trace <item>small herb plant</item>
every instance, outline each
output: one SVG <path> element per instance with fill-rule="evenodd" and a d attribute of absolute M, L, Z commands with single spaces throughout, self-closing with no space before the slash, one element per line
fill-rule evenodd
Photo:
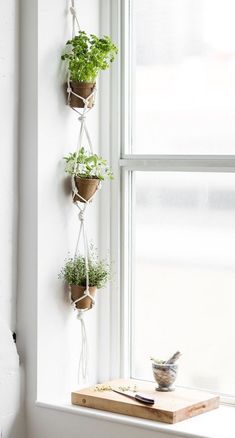
<path fill-rule="evenodd" d="M 81 178 L 95 178 L 101 180 L 109 179 L 112 180 L 113 178 L 113 174 L 110 169 L 107 165 L 107 161 L 101 157 L 95 154 L 91 154 L 82 147 L 78 152 L 78 154 L 74 153 L 69 153 L 69 155 L 64 158 L 66 163 L 65 168 L 65 172 L 72 176 L 78 176 Z"/>
<path fill-rule="evenodd" d="M 89 283 L 90 287 L 95 286 L 99 289 L 105 286 L 107 282 L 110 277 L 110 265 L 106 259 L 99 259 L 96 250 L 93 245 L 90 245 L 90 254 L 88 262 L 88 267 Z M 69 258 L 66 262 L 59 275 L 59 278 L 63 279 L 67 284 L 72 285 L 86 286 L 86 274 L 85 259 L 83 255 L 78 255 L 75 259 Z"/>
<path fill-rule="evenodd" d="M 112 41 L 110 37 L 106 36 L 100 38 L 92 34 L 88 36 L 85 31 L 80 31 L 79 34 L 67 42 L 65 52 L 61 57 L 62 61 L 67 61 L 68 65 L 68 69 L 70 72 L 70 79 L 73 81 L 89 83 L 94 83 L 100 70 L 106 70 L 114 60 L 118 52 L 118 49 Z"/>
<path fill-rule="evenodd" d="M 112 387 L 109 385 L 101 384 L 99 384 L 94 387 L 94 391 L 101 392 L 108 391 L 112 391 Z M 137 392 L 137 385 L 135 385 L 132 387 L 128 385 L 126 386 L 118 386 L 117 390 L 124 392 L 126 391 Z"/>

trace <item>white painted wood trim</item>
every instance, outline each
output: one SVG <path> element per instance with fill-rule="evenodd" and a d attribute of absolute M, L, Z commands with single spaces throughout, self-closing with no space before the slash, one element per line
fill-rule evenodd
<path fill-rule="evenodd" d="M 118 161 L 120 166 L 129 170 L 150 171 L 173 171 L 196 172 L 235 172 L 235 156 L 225 156 L 221 155 L 215 156 L 207 156 L 195 155 L 191 156 L 179 155 L 178 156 L 172 155 L 126 155 Z"/>
<path fill-rule="evenodd" d="M 186 421 L 180 422 L 173 425 L 161 423 L 113 413 L 83 407 L 75 406 L 67 402 L 60 403 L 52 401 L 48 402 L 40 401 L 35 402 L 37 407 L 42 408 L 52 409 L 69 413 L 80 416 L 85 416 L 89 418 L 96 418 L 102 421 L 122 424 L 132 428 L 137 427 L 146 430 L 152 430 L 156 432 L 156 437 L 159 435 L 157 433 L 163 433 L 166 438 L 170 438 L 174 436 L 189 438 L 222 438 L 224 435 L 227 438 L 231 438 L 235 436 L 234 409 L 233 407 L 222 406 L 218 409 L 200 415 L 192 418 Z"/>

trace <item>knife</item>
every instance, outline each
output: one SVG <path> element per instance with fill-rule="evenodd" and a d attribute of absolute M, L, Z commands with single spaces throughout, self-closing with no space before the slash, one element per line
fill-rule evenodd
<path fill-rule="evenodd" d="M 145 396 L 147 395 L 138 394 L 132 395 L 128 393 L 117 390 L 116 389 L 112 389 L 113 392 L 123 395 L 129 398 L 134 399 L 134 400 L 147 405 L 153 405 L 155 402 L 156 401 L 152 398 Z"/>

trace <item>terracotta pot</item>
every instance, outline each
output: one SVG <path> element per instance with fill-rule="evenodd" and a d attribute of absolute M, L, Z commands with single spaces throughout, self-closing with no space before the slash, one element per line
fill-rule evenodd
<path fill-rule="evenodd" d="M 70 286 L 71 290 L 71 297 L 73 301 L 75 301 L 79 298 L 83 296 L 84 292 L 86 289 L 86 287 L 77 285 L 72 285 Z M 92 301 L 90 297 L 88 296 L 87 296 L 83 298 L 83 299 L 76 303 L 76 308 L 81 309 L 91 309 L 92 307 Z M 97 287 L 95 286 L 91 286 L 93 287 L 89 287 L 89 292 L 92 297 L 94 297 L 97 290 Z"/>
<path fill-rule="evenodd" d="M 95 86 L 95 83 L 91 83 L 79 82 L 71 81 L 70 83 L 72 91 L 78 95 L 86 99 L 87 99 L 94 90 Z M 70 100 L 69 104 L 71 107 L 84 108 L 84 104 L 83 100 L 71 93 L 70 96 Z M 89 100 L 88 107 L 88 108 L 92 108 L 94 105 L 94 95 L 92 95 Z"/>
<path fill-rule="evenodd" d="M 79 195 L 81 195 L 87 202 L 94 195 L 98 188 L 99 184 L 99 179 L 97 178 L 85 178 L 75 177 L 75 184 L 77 188 Z M 78 197 L 80 196 L 74 195 L 76 196 L 72 199 L 75 201 L 79 201 L 84 203 L 85 201 Z"/>

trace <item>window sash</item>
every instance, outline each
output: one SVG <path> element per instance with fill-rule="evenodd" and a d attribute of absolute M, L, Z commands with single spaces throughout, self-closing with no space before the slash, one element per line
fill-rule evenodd
<path fill-rule="evenodd" d="M 133 220 L 132 195 L 133 171 L 154 171 L 158 172 L 167 171 L 198 172 L 235 172 L 235 155 L 147 155 L 138 155 L 127 153 L 127 145 L 131 145 L 133 135 L 132 131 L 133 119 L 132 109 L 133 103 L 129 97 L 133 96 L 132 89 L 133 85 L 131 80 L 133 65 L 133 53 L 131 53 L 131 37 L 132 33 L 131 10 L 131 0 L 102 0 L 106 7 L 105 19 L 107 24 L 107 14 L 110 14 L 110 34 L 120 48 L 118 59 L 112 66 L 110 85 L 110 95 L 106 85 L 102 88 L 102 96 L 106 91 L 106 102 L 109 102 L 109 110 L 105 110 L 106 118 L 101 116 L 101 133 L 107 132 L 107 116 L 110 122 L 110 133 L 109 137 L 111 142 L 110 159 L 115 175 L 115 179 L 110 186 L 110 197 L 102 200 L 101 192 L 101 202 L 107 207 L 110 226 L 109 234 L 111 253 L 111 258 L 115 263 L 115 275 L 110 287 L 109 324 L 110 333 L 109 357 L 110 369 L 107 373 L 107 378 L 124 377 L 131 377 L 131 316 L 133 280 L 130 267 L 133 262 L 132 253 L 133 240 L 131 232 Z M 107 234 L 107 230 L 101 225 L 101 236 Z M 222 401 L 231 403 L 230 398 L 224 397 Z M 104 154 L 108 151 L 101 144 L 101 150 Z M 119 355 L 120 361 L 116 362 Z"/>

